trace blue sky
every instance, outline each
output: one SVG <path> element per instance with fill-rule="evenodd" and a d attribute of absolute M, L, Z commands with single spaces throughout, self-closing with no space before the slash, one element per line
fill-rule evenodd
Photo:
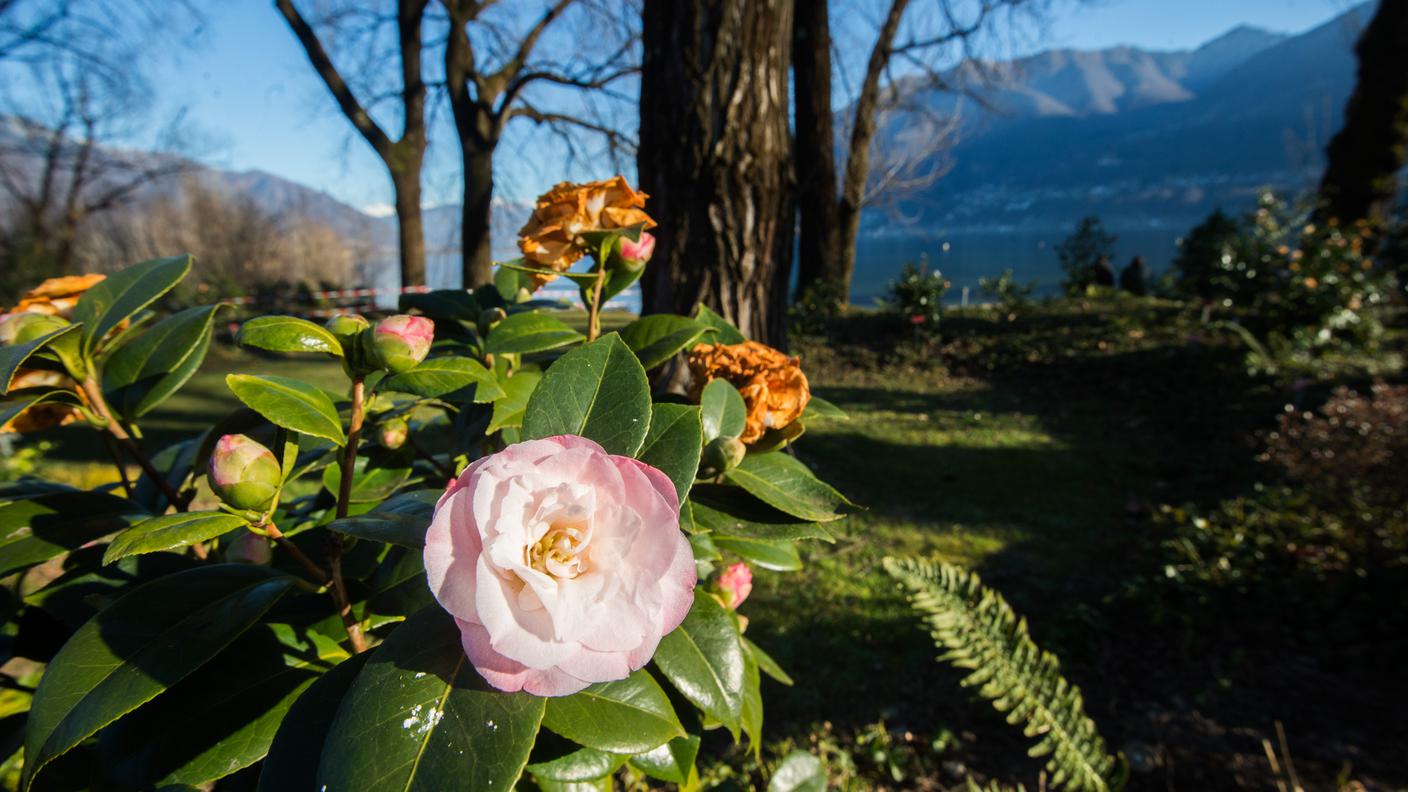
<path fill-rule="evenodd" d="M 306 62 L 303 53 L 269 0 L 229 0 L 204 5 L 207 14 L 188 47 L 167 47 L 157 62 L 153 81 L 167 112 L 183 106 L 200 137 L 201 158 L 215 166 L 239 170 L 259 169 L 321 189 L 356 207 L 373 207 L 390 201 L 390 188 L 380 164 L 361 139 L 355 136 Z M 1354 5 L 1347 0 L 1089 0 L 1079 5 L 1055 0 L 1057 10 L 1042 31 L 1028 33 L 1010 45 L 1019 53 L 1055 47 L 1100 48 L 1122 43 L 1163 50 L 1192 47 L 1242 23 L 1290 33 L 1313 27 Z M 503 193 L 516 200 L 532 196 L 560 174 L 543 172 L 535 163 L 551 157 L 520 128 L 499 160 Z M 428 203 L 457 202 L 458 158 L 452 146 L 433 146 L 424 187 Z"/>

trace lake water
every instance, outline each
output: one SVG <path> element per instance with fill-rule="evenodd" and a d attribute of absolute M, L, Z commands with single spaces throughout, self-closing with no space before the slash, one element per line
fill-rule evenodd
<path fill-rule="evenodd" d="M 953 285 L 947 297 L 954 302 L 961 300 L 962 288 L 969 287 L 972 300 L 980 300 L 977 281 L 981 277 L 998 275 L 1010 267 L 1019 283 L 1036 282 L 1038 295 L 1058 294 L 1063 274 L 1054 248 L 1070 234 L 1070 229 L 1047 230 L 979 231 L 947 233 L 921 233 L 864 238 L 858 244 L 856 270 L 852 286 L 852 303 L 859 305 L 871 305 L 886 293 L 887 287 L 905 262 L 917 262 L 927 258 L 929 266 L 942 272 Z M 1114 247 L 1113 265 L 1117 274 L 1136 255 L 1142 255 L 1151 272 L 1157 275 L 1166 269 L 1176 254 L 1176 243 L 1181 232 L 1168 228 L 1117 231 L 1118 239 Z"/>

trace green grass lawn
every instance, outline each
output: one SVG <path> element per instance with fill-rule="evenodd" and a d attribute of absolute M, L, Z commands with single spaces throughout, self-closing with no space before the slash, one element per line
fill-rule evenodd
<path fill-rule="evenodd" d="M 953 763 L 1037 788 L 1036 763 L 1024 757 L 1025 741 L 984 703 L 957 687 L 959 676 L 935 663 L 935 649 L 879 563 L 886 555 L 925 555 L 974 567 L 1030 619 L 1033 638 L 1059 654 L 1113 748 L 1157 753 L 1167 763 L 1134 782 L 1183 789 L 1235 788 L 1234 775 L 1254 787 L 1267 777 L 1259 739 L 1285 720 L 1305 776 L 1331 778 L 1344 762 L 1406 782 L 1383 747 L 1405 733 L 1402 714 L 1377 731 L 1369 683 L 1316 688 L 1298 664 L 1319 662 L 1314 655 L 1287 655 L 1280 646 L 1227 647 L 1211 652 L 1148 619 L 1125 596 L 1131 580 L 1158 572 L 1160 534 L 1147 517 L 1158 503 L 1210 505 L 1248 491 L 1266 475 L 1256 461 L 1255 433 L 1272 425 L 1278 409 L 1294 396 L 1284 382 L 1248 376 L 1235 342 L 1197 338 L 1173 308 L 1143 303 L 1112 308 L 1070 306 L 1037 310 L 1015 320 L 976 311 L 946 320 L 943 343 L 803 339 L 797 346 L 816 392 L 848 411 L 850 419 L 815 422 L 796 446 L 799 456 L 866 510 L 841 522 L 836 543 L 805 546 L 806 569 L 788 573 L 759 572 L 748 604 L 749 636 L 774 655 L 798 682 L 794 688 L 765 682 L 769 734 L 823 753 L 848 750 L 857 787 L 938 788 L 957 783 Z M 335 362 L 274 359 L 218 347 L 195 378 L 145 423 L 152 448 L 201 432 L 235 405 L 222 379 L 230 371 L 297 376 L 335 392 L 344 382 Z M 102 451 L 85 432 L 50 433 L 58 477 L 102 477 Z M 711 734 L 714 778 L 736 774 L 749 761 Z M 1265 675 L 1256 659 L 1265 654 L 1285 660 Z"/>

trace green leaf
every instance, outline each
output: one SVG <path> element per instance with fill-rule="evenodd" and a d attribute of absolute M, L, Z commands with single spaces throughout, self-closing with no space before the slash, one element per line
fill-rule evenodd
<path fill-rule="evenodd" d="M 825 792 L 827 788 L 827 781 L 821 759 L 803 751 L 797 750 L 785 757 L 769 781 L 767 792 Z"/>
<path fill-rule="evenodd" d="M 540 312 L 525 312 L 508 316 L 489 332 L 484 349 L 487 354 L 530 354 L 552 350 L 584 340 L 584 336 L 557 318 Z"/>
<path fill-rule="evenodd" d="M 623 340 L 639 358 L 644 368 L 648 370 L 665 363 L 681 351 L 692 348 L 705 335 L 716 332 L 714 328 L 692 319 L 670 314 L 657 314 L 643 317 L 631 323 L 620 331 Z"/>
<path fill-rule="evenodd" d="M 692 492 L 691 499 L 693 518 L 696 526 L 721 535 L 749 539 L 776 541 L 794 541 L 808 539 L 818 539 L 832 543 L 835 538 L 824 528 L 815 522 L 802 522 L 761 502 L 737 487 L 709 484 L 697 484 Z"/>
<path fill-rule="evenodd" d="M 328 527 L 333 530 L 361 538 L 419 549 L 424 546 L 426 533 L 433 516 L 434 506 L 441 494 L 440 490 L 421 490 L 402 494 L 388 500 L 365 514 L 345 518 L 331 522 Z"/>
<path fill-rule="evenodd" d="M 543 717 L 544 699 L 525 694 L 506 694 L 490 690 L 468 661 L 452 617 L 435 605 L 407 619 L 378 647 L 343 699 L 324 745 L 316 789 L 340 792 L 388 789 L 431 792 L 450 789 L 512 790 L 525 766 Z"/>
<path fill-rule="evenodd" d="M 260 771 L 258 792 L 284 792 L 288 790 L 314 790 L 325 739 L 340 705 L 371 654 L 366 652 L 346 660 L 324 674 L 306 688 L 288 710 L 272 740 Z"/>
<path fill-rule="evenodd" d="M 817 419 L 826 419 L 849 420 L 849 415 L 843 410 L 831 402 L 813 394 L 810 399 L 800 419 L 806 421 Z"/>
<path fill-rule="evenodd" d="M 17 371 L 29 357 L 55 340 L 68 334 L 82 329 L 77 325 L 68 325 L 24 343 L 0 346 L 0 395 L 8 394 L 13 379 Z"/>
<path fill-rule="evenodd" d="M 701 404 L 704 439 L 706 443 L 718 437 L 738 438 L 743 432 L 746 424 L 747 410 L 745 402 L 733 385 L 723 379 L 713 379 L 706 384 L 701 393 Z"/>
<path fill-rule="evenodd" d="M 20 789 L 28 790 L 43 767 L 117 719 L 155 697 L 212 658 L 261 618 L 290 587 L 293 579 L 264 567 L 245 565 L 214 565 L 169 575 L 130 591 L 77 630 L 52 660 L 35 693 L 26 730 L 24 775 Z"/>
<path fill-rule="evenodd" d="M 733 619 L 716 598 L 701 589 L 696 589 L 694 604 L 682 624 L 661 641 L 654 660 L 666 677 L 687 699 L 728 728 L 736 740 L 740 729 L 745 660 L 739 634 Z"/>
<path fill-rule="evenodd" d="M 741 487 L 766 503 L 788 514 L 807 520 L 823 522 L 842 518 L 854 505 L 832 487 L 819 479 L 800 461 L 784 453 L 748 454 L 740 465 L 725 474 L 726 480 Z"/>
<path fill-rule="evenodd" d="M 781 684 L 788 686 L 794 685 L 794 681 L 781 667 L 776 661 L 756 644 L 744 636 L 743 644 L 747 652 L 758 666 L 760 671 Z"/>
<path fill-rule="evenodd" d="M 227 385 L 240 401 L 272 423 L 289 430 L 330 440 L 339 445 L 344 445 L 346 441 L 338 411 L 326 393 L 311 385 L 289 377 L 231 374 L 226 377 Z"/>
<path fill-rule="evenodd" d="M 648 433 L 651 414 L 650 392 L 644 369 L 616 333 L 612 333 L 569 352 L 551 366 L 530 398 L 523 420 L 524 439 L 535 439 L 559 435 L 579 435 L 597 441 L 608 453 L 631 456 L 638 452 Z"/>
<path fill-rule="evenodd" d="M 473 401 L 477 403 L 491 402 L 502 397 L 504 393 L 493 373 L 476 361 L 465 356 L 429 358 L 412 370 L 384 378 L 377 386 L 378 390 L 387 390 L 411 394 L 425 398 L 441 398 L 474 385 Z"/>
<path fill-rule="evenodd" d="M 718 549 L 730 551 L 759 566 L 774 571 L 799 571 L 803 566 L 798 550 L 791 541 L 774 541 L 759 539 L 748 539 L 710 534 Z"/>
<path fill-rule="evenodd" d="M 482 309 L 490 306 L 481 306 L 475 296 L 463 289 L 432 290 L 425 293 L 407 293 L 400 296 L 398 304 L 401 311 L 417 310 L 434 320 L 439 321 L 475 323 Z"/>
<path fill-rule="evenodd" d="M 0 402 L 0 426 L 4 426 L 13 420 L 19 417 L 32 408 L 47 403 L 60 403 L 72 405 L 82 404 L 77 395 L 70 391 L 56 389 L 34 395 L 27 395 L 8 401 Z"/>
<path fill-rule="evenodd" d="M 339 357 L 344 355 L 342 345 L 337 336 L 323 326 L 293 316 L 263 316 L 243 322 L 236 336 L 236 342 L 243 346 L 284 353 L 300 353 L 304 352 L 323 353 Z"/>
<path fill-rule="evenodd" d="M 73 322 L 83 324 L 82 351 L 90 354 L 108 333 L 164 295 L 185 277 L 191 267 L 192 258 L 189 254 L 147 261 L 127 267 L 109 276 L 86 291 L 79 299 L 74 309 Z"/>
<path fill-rule="evenodd" d="M 674 482 L 681 503 L 687 497 L 699 467 L 702 444 L 702 429 L 699 408 L 695 406 L 664 403 L 652 405 L 652 416 L 648 434 L 637 458 L 641 461 L 664 472 Z"/>
<path fill-rule="evenodd" d="M 210 343 L 214 318 L 221 305 L 191 308 L 166 318 L 116 350 L 103 367 L 103 388 L 112 407 L 121 415 L 130 420 L 140 417 L 170 397 L 194 375 L 203 362 Z"/>
<path fill-rule="evenodd" d="M 201 511 L 165 515 L 147 519 L 118 534 L 108 546 L 103 557 L 103 564 L 110 564 L 124 557 L 174 549 L 214 538 L 246 525 L 245 519 L 220 511 Z"/>
<path fill-rule="evenodd" d="M 699 322 L 714 329 L 717 334 L 714 339 L 715 343 L 732 345 L 744 342 L 748 340 L 735 326 L 722 316 L 705 306 L 701 304 L 695 318 Z"/>
<path fill-rule="evenodd" d="M 0 493 L 0 576 L 38 564 L 133 524 L 149 515 L 134 504 L 106 493 L 80 491 L 60 486 L 28 492 L 12 489 Z"/>
<path fill-rule="evenodd" d="M 320 656 L 319 645 L 286 624 L 258 624 L 203 667 L 154 700 L 103 731 L 99 739 L 99 759 L 102 775 L 128 789 L 166 788 L 169 784 L 204 785 L 264 759 L 285 715 L 300 696 L 326 670 L 348 655 L 340 650 L 333 656 Z"/>
<path fill-rule="evenodd" d="M 749 739 L 749 744 L 756 758 L 761 757 L 763 718 L 763 704 L 761 694 L 761 679 L 758 666 L 752 655 L 745 650 L 744 654 L 745 668 L 741 714 L 742 729 Z"/>
<path fill-rule="evenodd" d="M 548 699 L 543 725 L 558 734 L 584 746 L 614 753 L 634 754 L 649 750 L 675 737 L 686 735 L 664 691 L 645 670 L 641 669 L 622 680 L 596 684 L 569 696 Z"/>
<path fill-rule="evenodd" d="M 392 455 L 380 453 L 374 456 L 358 456 L 354 462 L 353 479 L 349 497 L 349 502 L 358 503 L 382 501 L 389 497 L 410 477 L 412 470 L 409 466 L 404 466 L 404 461 Z M 335 496 L 340 490 L 341 478 L 341 463 L 330 465 L 323 470 L 322 485 Z"/>
<path fill-rule="evenodd" d="M 491 434 L 507 427 L 520 427 L 529 399 L 542 378 L 541 372 L 529 369 L 520 369 L 511 376 L 499 375 L 499 382 L 505 395 L 494 402 L 491 420 L 485 432 Z"/>
<path fill-rule="evenodd" d="M 562 782 L 588 782 L 605 777 L 616 771 L 626 760 L 625 756 L 610 753 L 589 748 L 583 748 L 552 760 L 528 765 L 527 770 L 534 778 Z"/>
<path fill-rule="evenodd" d="M 699 750 L 701 739 L 697 734 L 682 738 L 676 738 L 652 750 L 635 756 L 630 759 L 630 765 L 656 779 L 677 784 L 686 784 L 694 773 L 694 766 Z"/>

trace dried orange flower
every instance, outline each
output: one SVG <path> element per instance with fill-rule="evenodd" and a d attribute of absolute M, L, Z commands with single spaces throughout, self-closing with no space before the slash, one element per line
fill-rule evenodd
<path fill-rule="evenodd" d="M 48 315 L 70 319 L 80 296 L 90 288 L 106 278 L 103 274 L 76 275 L 48 279 L 22 296 L 20 302 L 3 317 L 29 313 Z M 0 433 L 25 433 L 70 424 L 79 418 L 78 412 L 71 406 L 55 403 L 46 403 L 32 407 L 0 427 Z M 58 372 L 26 368 L 19 368 L 10 384 L 11 391 L 40 387 L 75 388 L 76 384 L 69 376 Z M 0 322 L 0 343 L 8 343 L 13 339 L 5 338 L 4 325 L 9 323 Z"/>
<path fill-rule="evenodd" d="M 799 364 L 799 360 L 758 342 L 749 341 L 738 344 L 726 345 L 700 344 L 688 354 L 687 361 L 693 375 L 693 396 L 697 400 L 704 386 L 713 379 L 720 377 L 736 387 L 743 398 L 747 409 L 746 427 L 740 438 L 744 443 L 756 442 L 769 429 L 784 429 L 800 417 L 811 398 L 808 381 Z"/>
<path fill-rule="evenodd" d="M 647 194 L 632 189 L 623 177 L 617 176 L 610 179 L 582 184 L 563 182 L 538 198 L 532 216 L 519 232 L 519 247 L 527 264 L 550 272 L 532 276 L 534 289 L 554 279 L 557 273 L 564 272 L 585 255 L 585 251 L 578 241 L 579 235 L 589 231 L 625 228 L 645 222 L 647 228 L 656 226 L 654 222 L 643 210 Z"/>
<path fill-rule="evenodd" d="M 38 313 L 71 318 L 72 312 L 82 294 L 90 288 L 105 279 L 106 275 L 94 273 L 84 275 L 49 278 L 22 296 L 19 302 L 9 313 Z"/>

